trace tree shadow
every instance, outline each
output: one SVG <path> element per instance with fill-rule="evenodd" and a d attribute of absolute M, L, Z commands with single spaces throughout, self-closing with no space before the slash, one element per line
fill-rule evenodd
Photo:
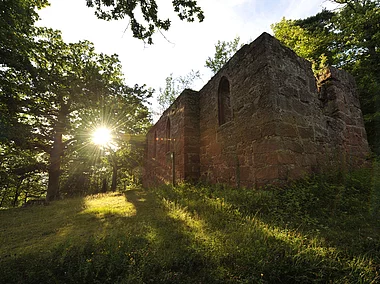
<path fill-rule="evenodd" d="M 18 255 L 7 254 L 0 246 L 0 273 L 2 280 L 8 283 L 147 283 L 271 283 L 302 283 L 338 281 L 355 283 L 357 280 L 370 281 L 374 273 L 366 270 L 362 263 L 346 257 L 334 247 L 327 247 L 296 231 L 276 226 L 260 219 L 242 214 L 231 205 L 220 198 L 202 196 L 200 193 L 184 194 L 174 193 L 172 189 L 166 192 L 158 190 L 130 190 L 122 194 L 109 195 L 113 200 L 113 206 L 107 205 L 107 199 L 102 199 L 103 203 L 90 208 L 89 202 L 98 202 L 88 197 L 64 201 L 42 208 L 22 209 L 4 214 L 0 212 L 0 228 L 8 227 L 8 236 L 24 235 L 22 229 L 30 230 L 30 240 L 17 239 L 13 244 L 23 242 L 26 246 L 26 251 L 20 251 Z M 26 212 L 33 213 L 23 218 Z"/>
<path fill-rule="evenodd" d="M 2 215 L 1 228 L 7 227 L 6 242 L 12 244 L 0 248 L 0 268 L 1 282 L 8 283 L 111 283 L 123 282 L 128 283 L 194 283 L 194 279 L 199 279 L 195 282 L 213 283 L 215 271 L 204 252 L 194 242 L 184 223 L 169 216 L 167 211 L 154 194 L 140 190 L 132 190 L 115 197 L 124 199 L 125 205 L 131 207 L 127 214 L 111 208 L 95 210 L 86 210 L 89 198 L 79 198 L 58 202 L 46 207 L 18 209 Z M 8 238 L 18 235 L 21 237 L 11 242 Z M 25 230 L 30 231 L 26 236 Z"/>
<path fill-rule="evenodd" d="M 223 279 L 245 281 L 256 283 L 262 281 L 271 283 L 275 281 L 283 283 L 298 283 L 340 281 L 352 283 L 359 281 L 369 282 L 379 280 L 379 262 L 374 259 L 363 254 L 353 255 L 347 254 L 347 247 L 329 245 L 319 237 L 314 237 L 303 233 L 299 230 L 279 226 L 255 216 L 254 217 L 243 214 L 232 205 L 217 197 L 208 198 L 198 193 L 186 193 L 182 196 L 162 193 L 162 198 L 170 198 L 173 203 L 187 211 L 190 216 L 203 222 L 206 231 L 211 242 L 205 242 L 208 246 L 208 251 L 213 251 L 214 244 L 223 244 L 214 254 L 216 258 L 215 262 L 219 271 L 223 271 Z"/>
<path fill-rule="evenodd" d="M 159 283 L 215 283 L 218 274 L 217 267 L 208 253 L 207 248 L 201 239 L 195 240 L 192 232 L 188 224 L 182 220 L 173 217 L 168 209 L 165 205 L 165 201 L 161 200 L 150 191 L 131 190 L 126 192 L 126 198 L 135 206 L 137 213 L 133 218 L 138 222 L 142 222 L 145 229 L 145 236 L 149 244 L 149 265 L 151 273 L 147 273 L 147 277 L 144 281 Z"/>
<path fill-rule="evenodd" d="M 72 223 L 72 219 L 83 210 L 83 198 L 76 198 L 60 202 L 53 202 L 51 206 L 36 206 L 24 208 L 17 208 L 5 210 L 0 212 L 0 233 L 2 241 L 0 245 L 0 257 L 2 259 L 8 256 L 15 256 L 19 254 L 38 252 L 52 246 L 57 240 L 61 240 L 61 230 Z"/>

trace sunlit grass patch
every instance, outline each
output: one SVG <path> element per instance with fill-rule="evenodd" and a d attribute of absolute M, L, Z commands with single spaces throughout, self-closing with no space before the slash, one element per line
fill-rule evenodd
<path fill-rule="evenodd" d="M 0 228 L 8 228 L 0 231 L 0 237 L 8 238 L 4 244 L 0 244 L 0 274 L 7 283 L 19 283 L 27 279 L 44 283 L 268 283 L 375 283 L 379 281 L 380 251 L 379 229 L 370 212 L 366 212 L 366 197 L 370 192 L 361 180 L 346 179 L 343 185 L 320 179 L 311 179 L 299 182 L 286 189 L 273 188 L 270 192 L 247 189 L 236 189 L 219 186 L 195 186 L 182 184 L 176 187 L 168 186 L 148 190 L 132 189 L 123 193 L 109 193 L 56 202 L 48 206 L 13 210 L 0 211 Z M 33 235 L 24 234 L 21 224 Z M 8 250 L 18 254 L 3 254 Z"/>
<path fill-rule="evenodd" d="M 154 190 L 155 194 L 164 200 L 171 216 L 184 222 L 193 231 L 194 237 L 200 232 L 204 235 L 205 245 L 214 248 L 212 259 L 223 276 L 235 279 L 243 279 L 255 282 L 282 279 L 286 282 L 302 282 L 327 281 L 347 283 L 363 282 L 368 283 L 379 279 L 379 255 L 373 251 L 379 246 L 379 238 L 374 239 L 378 226 L 373 227 L 371 218 L 365 210 L 367 189 L 363 188 L 360 196 L 356 193 L 367 183 L 347 177 L 343 185 L 332 183 L 325 179 L 316 178 L 299 182 L 286 190 L 273 188 L 268 192 L 256 191 L 248 189 L 236 189 L 214 186 L 209 187 L 201 186 L 181 185 L 175 188 L 163 187 Z M 367 251 L 362 248 L 360 232 L 371 235 L 373 240 L 372 249 Z M 359 241 L 350 247 L 340 245 L 341 238 L 348 242 L 353 237 Z M 213 246 L 206 240 L 214 238 L 223 246 Z M 347 218 L 356 225 L 352 226 L 349 222 L 341 222 Z M 339 239 L 334 237 L 340 232 Z M 335 195 L 339 195 L 339 199 L 334 199 Z M 358 220 L 362 220 L 359 229 Z"/>
<path fill-rule="evenodd" d="M 125 196 L 119 193 L 111 193 L 109 194 L 100 194 L 96 195 L 88 196 L 84 199 L 84 210 L 80 213 L 85 214 L 95 214 L 97 217 L 102 218 L 107 215 L 116 215 L 128 217 L 126 216 L 132 216 L 136 214 L 136 209 L 134 205 L 126 200 Z"/>
<path fill-rule="evenodd" d="M 54 202 L 48 206 L 39 206 L 6 210 L 1 211 L 0 220 L 0 239 L 3 240 L 0 244 L 0 255 L 15 255 L 37 251 L 45 251 L 51 249 L 57 244 L 68 241 L 82 243 L 90 236 L 100 236 L 112 232 L 109 230 L 105 231 L 104 227 L 106 223 L 101 223 L 95 222 L 96 219 L 100 220 L 107 217 L 116 216 L 120 218 L 133 216 L 136 212 L 134 205 L 126 200 L 125 196 L 117 193 L 106 194 L 70 199 Z"/>
<path fill-rule="evenodd" d="M 223 235 L 220 231 L 216 230 L 212 230 L 206 223 L 204 219 L 200 217 L 196 211 L 189 212 L 188 207 L 184 207 L 177 203 L 169 200 L 163 199 L 162 203 L 164 207 L 168 212 L 168 216 L 174 220 L 178 220 L 183 224 L 185 228 L 184 233 L 188 234 L 191 238 L 194 244 L 198 249 L 202 250 L 204 254 L 210 258 L 214 259 L 220 257 L 223 253 Z"/>

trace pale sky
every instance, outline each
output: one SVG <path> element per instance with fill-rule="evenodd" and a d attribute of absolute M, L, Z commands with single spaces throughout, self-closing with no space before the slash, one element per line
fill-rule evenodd
<path fill-rule="evenodd" d="M 201 72 L 203 80 L 198 82 L 194 89 L 198 90 L 210 79 L 212 74 L 204 65 L 208 56 L 213 56 L 215 50 L 214 46 L 218 40 L 230 41 L 239 35 L 242 43 L 249 43 L 265 31 L 273 35 L 270 25 L 279 21 L 284 17 L 288 19 L 299 19 L 314 15 L 321 11 L 323 7 L 332 8 L 331 3 L 326 0 L 198 0 L 198 4 L 202 7 L 206 19 L 201 23 L 196 22 L 190 23 L 180 21 L 172 9 L 171 0 L 157 0 L 159 11 L 164 19 L 168 17 L 172 20 L 172 25 L 168 32 L 156 34 L 153 39 L 155 45 L 148 45 L 139 40 L 133 38 L 129 30 L 125 31 L 128 26 L 128 19 L 108 22 L 96 18 L 94 11 L 86 6 L 86 0 L 49 0 L 52 6 L 42 9 L 39 13 L 42 20 L 38 22 L 38 25 L 61 30 L 65 42 L 75 42 L 86 39 L 94 43 L 97 52 L 102 52 L 108 54 L 118 54 L 120 59 L 127 84 L 131 86 L 135 84 L 144 84 L 157 90 L 165 85 L 165 78 L 172 73 L 174 77 L 183 76 L 192 70 Z"/>

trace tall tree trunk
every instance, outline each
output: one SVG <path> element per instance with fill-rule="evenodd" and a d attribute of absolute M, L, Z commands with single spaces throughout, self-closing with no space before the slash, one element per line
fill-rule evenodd
<path fill-rule="evenodd" d="M 63 143 L 62 139 L 63 133 L 65 129 L 65 124 L 66 118 L 68 111 L 68 106 L 61 101 L 61 108 L 58 114 L 54 137 L 53 146 L 50 153 L 50 157 L 49 174 L 47 194 L 46 199 L 50 201 L 58 199 L 59 195 L 59 185 L 61 166 L 61 157 L 63 154 Z"/>
<path fill-rule="evenodd" d="M 110 160 L 112 167 L 112 178 L 111 187 L 111 191 L 116 191 L 117 183 L 117 172 L 118 168 L 117 163 L 117 158 L 115 152 L 112 151 L 112 149 L 110 149 Z"/>
<path fill-rule="evenodd" d="M 16 187 L 16 189 L 13 202 L 13 207 L 17 207 L 16 206 L 18 203 L 18 199 L 20 195 L 20 191 L 21 185 L 24 179 L 24 177 L 20 177 Z"/>
<path fill-rule="evenodd" d="M 62 150 L 62 132 L 57 131 L 54 140 L 52 149 L 50 153 L 49 177 L 48 182 L 47 196 L 46 197 L 47 201 L 49 201 L 56 200 L 59 196 L 59 185 L 60 171 Z"/>
<path fill-rule="evenodd" d="M 3 205 L 4 201 L 8 194 L 8 185 L 4 185 L 5 188 L 4 193 L 2 196 L 0 203 L 0 209 Z"/>
<path fill-rule="evenodd" d="M 12 203 L 13 207 L 17 207 L 16 206 L 18 202 L 18 198 L 20 194 L 18 191 L 20 189 L 17 188 L 14 196 L 13 205 Z"/>
<path fill-rule="evenodd" d="M 107 178 L 103 178 L 102 183 L 102 188 L 101 192 L 104 193 L 108 192 L 107 191 L 107 186 L 108 188 L 107 182 Z"/>
<path fill-rule="evenodd" d="M 5 190 L 0 202 L 0 209 L 3 205 L 3 203 L 7 195 L 7 191 Z"/>
<path fill-rule="evenodd" d="M 24 203 L 24 205 L 27 201 L 28 196 L 29 198 L 28 192 L 25 192 Z"/>
<path fill-rule="evenodd" d="M 112 166 L 113 171 L 112 172 L 112 176 L 111 191 L 116 191 L 117 181 L 117 166 L 115 161 Z"/>

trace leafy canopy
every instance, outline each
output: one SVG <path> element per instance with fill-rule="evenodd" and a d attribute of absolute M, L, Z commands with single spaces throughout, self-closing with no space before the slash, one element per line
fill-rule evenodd
<path fill-rule="evenodd" d="M 215 46 L 215 53 L 213 59 L 212 57 L 208 57 L 205 64 L 205 67 L 209 68 L 214 73 L 212 74 L 216 74 L 224 65 L 236 52 L 241 46 L 240 44 L 239 46 L 240 37 L 236 36 L 234 40 L 228 42 L 224 41 L 218 41 L 216 45 Z"/>
<path fill-rule="evenodd" d="M 166 78 L 165 83 L 165 88 L 159 88 L 158 100 L 159 106 L 160 107 L 159 112 L 161 114 L 169 107 L 182 92 L 186 89 L 192 88 L 195 82 L 201 78 L 200 72 L 198 71 L 191 70 L 189 73 L 183 76 L 175 77 L 171 74 Z"/>
<path fill-rule="evenodd" d="M 147 40 L 149 44 L 153 44 L 152 36 L 157 30 L 162 30 L 167 31 L 171 25 L 171 21 L 168 19 L 161 19 L 158 14 L 157 0 L 86 0 L 88 8 L 89 7 L 95 8 L 95 13 L 98 18 L 109 21 L 110 20 L 119 20 L 128 17 L 130 22 L 129 23 L 134 37 L 143 40 Z M 201 22 L 204 20 L 204 13 L 198 5 L 196 0 L 173 0 L 172 3 L 174 10 L 180 19 L 190 22 L 194 22 L 196 18 Z M 143 20 L 140 20 L 138 16 L 142 16 Z"/>
<path fill-rule="evenodd" d="M 48 1 L 33 1 L 15 0 L 0 2 L 0 86 L 0 153 L 1 167 L 0 200 L 3 206 L 17 206 L 21 201 L 26 202 L 31 193 L 30 189 L 35 187 L 43 190 L 35 190 L 38 196 L 45 196 L 47 184 L 47 196 L 49 200 L 57 199 L 63 187 L 78 177 L 84 181 L 78 190 L 84 190 L 86 184 L 96 181 L 96 177 L 92 178 L 92 163 L 100 157 L 86 159 L 90 152 L 83 150 L 89 148 L 88 143 L 91 127 L 105 119 L 102 111 L 105 106 L 109 107 L 108 117 L 118 118 L 114 127 L 123 135 L 143 134 L 150 122 L 149 112 L 145 104 L 146 100 L 151 94 L 142 86 L 128 87 L 124 81 L 120 62 L 117 56 L 96 53 L 93 44 L 87 41 L 81 41 L 77 43 L 66 43 L 62 40 L 60 32 L 44 28 L 37 28 L 33 25 L 39 16 L 34 9 L 46 6 Z M 125 145 L 131 144 L 126 140 Z"/>

